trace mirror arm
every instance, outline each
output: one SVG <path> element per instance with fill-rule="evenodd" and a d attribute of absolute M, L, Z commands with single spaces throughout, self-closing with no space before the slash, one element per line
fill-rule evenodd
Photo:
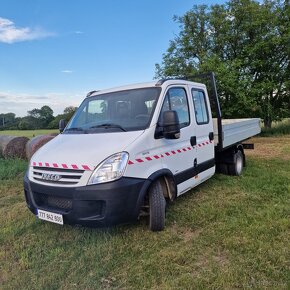
<path fill-rule="evenodd" d="M 163 126 L 162 126 L 158 123 L 157 122 L 154 136 L 155 139 L 159 139 L 164 138 L 163 133 Z"/>

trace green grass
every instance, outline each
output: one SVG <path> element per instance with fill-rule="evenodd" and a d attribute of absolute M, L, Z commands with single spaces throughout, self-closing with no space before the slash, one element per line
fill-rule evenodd
<path fill-rule="evenodd" d="M 262 127 L 261 136 L 266 137 L 274 136 L 289 135 L 290 133 L 290 119 L 286 119 L 280 122 L 277 122 L 273 124 L 272 128 L 268 128 Z"/>
<path fill-rule="evenodd" d="M 217 175 L 191 192 L 177 199 L 167 210 L 166 228 L 163 232 L 155 233 L 148 231 L 145 218 L 135 224 L 106 229 L 95 229 L 67 226 L 61 226 L 37 220 L 26 207 L 23 194 L 22 179 L 26 165 L 24 161 L 8 161 L 0 160 L 0 168 L 7 168 L 0 171 L 0 285 L 1 289 L 225 289 L 290 289 L 290 162 L 276 158 L 256 158 L 251 155 L 243 175 L 239 177 Z"/>
<path fill-rule="evenodd" d="M 59 130 L 57 129 L 45 129 L 41 130 L 8 130 L 0 131 L 0 135 L 4 135 L 19 136 L 24 136 L 30 138 L 40 135 L 42 135 L 54 133 L 59 133 Z"/>

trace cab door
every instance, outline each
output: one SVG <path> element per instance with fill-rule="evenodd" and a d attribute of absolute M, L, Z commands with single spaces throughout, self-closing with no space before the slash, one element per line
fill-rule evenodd
<path fill-rule="evenodd" d="M 179 195 L 191 188 L 194 182 L 194 161 L 196 157 L 195 140 L 195 125 L 190 116 L 190 107 L 192 103 L 190 93 L 187 86 L 169 86 L 167 89 L 159 117 L 159 121 L 161 121 L 163 111 L 174 110 L 177 112 L 180 124 L 180 139 L 170 139 L 160 138 L 160 145 L 164 148 L 162 156 L 163 156 L 162 160 L 163 168 L 169 169 L 173 174 L 177 183 L 178 195 Z"/>
<path fill-rule="evenodd" d="M 211 112 L 210 105 L 206 89 L 202 88 L 190 87 L 191 95 L 193 103 L 194 114 L 194 118 L 196 139 L 196 164 L 199 175 L 197 179 L 199 183 L 213 175 L 215 170 L 214 147 L 214 138 L 212 117 Z"/>

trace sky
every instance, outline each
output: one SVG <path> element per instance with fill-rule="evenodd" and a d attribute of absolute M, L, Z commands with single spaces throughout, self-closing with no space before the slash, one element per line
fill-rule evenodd
<path fill-rule="evenodd" d="M 47 1 L 41 0 L 0 0 L 0 113 L 12 112 L 21 117 L 27 115 L 27 111 L 47 105 L 53 109 L 55 115 L 62 113 L 66 106 L 78 106 L 88 92 L 117 86 L 150 81 L 155 77 L 155 64 L 162 62 L 162 54 L 166 52 L 170 41 L 179 33 L 179 24 L 173 21 L 173 15 L 181 16 L 195 5 L 222 3 L 222 0 L 125 0 L 51 0 Z"/>

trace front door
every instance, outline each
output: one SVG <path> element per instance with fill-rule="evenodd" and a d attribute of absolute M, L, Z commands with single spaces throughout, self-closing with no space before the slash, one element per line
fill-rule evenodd
<path fill-rule="evenodd" d="M 160 146 L 164 148 L 163 157 L 162 159 L 163 167 L 169 169 L 173 174 L 177 183 L 178 195 L 179 195 L 191 188 L 194 181 L 194 176 L 193 171 L 194 165 L 194 161 L 196 157 L 196 149 L 193 143 L 194 139 L 192 139 L 195 135 L 195 125 L 190 116 L 190 106 L 192 106 L 192 102 L 189 98 L 188 86 L 170 86 L 167 90 L 160 114 L 161 119 L 163 111 L 171 110 L 175 110 L 178 114 L 180 125 L 180 139 L 166 139 L 164 138 L 160 139 Z"/>

